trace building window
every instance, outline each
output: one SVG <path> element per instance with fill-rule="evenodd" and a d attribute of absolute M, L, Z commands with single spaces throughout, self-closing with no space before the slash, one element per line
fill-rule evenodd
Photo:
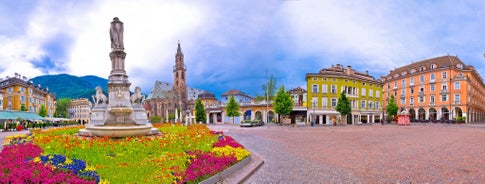
<path fill-rule="evenodd" d="M 366 96 L 366 89 L 364 88 L 361 89 L 362 95 L 362 96 Z"/>
<path fill-rule="evenodd" d="M 371 101 L 367 104 L 369 105 L 369 109 L 373 109 L 373 102 Z"/>
<path fill-rule="evenodd" d="M 313 86 L 312 84 L 312 93 L 318 93 L 318 85 L 314 84 Z"/>
<path fill-rule="evenodd" d="M 424 75 L 421 75 L 420 78 L 420 82 L 423 83 L 424 81 Z"/>
<path fill-rule="evenodd" d="M 410 94 L 414 94 L 414 88 L 412 88 L 414 87 L 410 88 Z"/>
<path fill-rule="evenodd" d="M 441 95 L 441 100 L 442 102 L 446 102 L 447 100 L 447 96 L 448 95 L 445 94 Z"/>
<path fill-rule="evenodd" d="M 412 76 L 410 79 L 410 85 L 414 85 L 414 78 Z"/>
<path fill-rule="evenodd" d="M 430 81 L 433 82 L 435 81 L 435 74 L 433 73 L 431 74 L 430 75 Z"/>
<path fill-rule="evenodd" d="M 337 93 L 336 89 L 336 85 L 332 85 L 331 88 L 331 92 L 332 94 L 336 94 Z"/>
<path fill-rule="evenodd" d="M 322 107 L 327 107 L 328 105 L 327 97 L 323 97 L 322 100 Z"/>
<path fill-rule="evenodd" d="M 406 87 L 405 86 L 405 80 L 403 78 L 402 83 L 402 88 Z"/>
<path fill-rule="evenodd" d="M 442 90 L 447 90 L 447 86 L 445 82 L 443 85 L 442 83 Z"/>
<path fill-rule="evenodd" d="M 380 102 L 377 102 L 376 100 L 375 105 L 376 109 L 380 109 Z"/>
<path fill-rule="evenodd" d="M 378 91 L 376 91 L 375 97 L 378 98 L 380 97 L 380 92 Z"/>
<path fill-rule="evenodd" d="M 411 97 L 410 100 L 410 105 L 414 105 L 414 97 Z"/>
<path fill-rule="evenodd" d="M 430 87 L 430 91 L 433 92 L 435 91 L 435 84 L 431 84 Z"/>
<path fill-rule="evenodd" d="M 394 85 L 394 89 L 398 88 L 397 87 L 397 82 L 395 80 Z"/>
<path fill-rule="evenodd" d="M 406 103 L 406 102 L 405 98 L 401 98 L 401 105 L 405 105 Z"/>
<path fill-rule="evenodd" d="M 442 79 L 446 79 L 447 75 L 447 73 L 446 72 L 442 72 Z"/>
<path fill-rule="evenodd" d="M 333 98 L 331 100 L 331 105 L 332 107 L 336 107 L 337 105 L 337 99 Z"/>
<path fill-rule="evenodd" d="M 373 97 L 373 90 L 371 89 L 369 89 L 369 96 L 372 97 Z"/>
<path fill-rule="evenodd" d="M 417 97 L 419 98 L 419 103 L 424 103 L 424 96 Z"/>
<path fill-rule="evenodd" d="M 366 106 L 366 102 L 367 101 L 363 100 L 361 102 L 361 107 L 363 110 Z"/>
<path fill-rule="evenodd" d="M 317 80 L 317 77 L 313 77 L 313 80 Z M 178 77 L 178 74 L 177 75 Z"/>
<path fill-rule="evenodd" d="M 430 69 L 434 69 L 435 67 L 434 63 L 433 65 L 432 63 L 430 66 Z"/>
<path fill-rule="evenodd" d="M 420 68 L 420 72 L 424 71 L 424 67 L 422 65 Z"/>
<path fill-rule="evenodd" d="M 322 93 L 327 93 L 328 91 L 328 86 L 329 85 L 325 84 L 323 85 L 322 86 Z"/>
<path fill-rule="evenodd" d="M 460 100 L 460 94 L 454 94 L 454 102 L 459 102 Z"/>
<path fill-rule="evenodd" d="M 454 84 L 454 88 L 455 90 L 459 90 L 460 88 L 460 82 L 458 81 L 457 80 Z"/>
<path fill-rule="evenodd" d="M 436 96 L 432 95 L 430 97 L 430 103 L 434 104 L 435 102 L 435 97 Z"/>
<path fill-rule="evenodd" d="M 332 81 L 336 81 L 336 78 L 332 78 Z"/>
<path fill-rule="evenodd" d="M 461 63 L 457 65 L 457 68 L 462 69 L 463 67 L 463 65 Z"/>
<path fill-rule="evenodd" d="M 405 89 L 401 89 L 401 96 L 404 96 L 405 94 Z"/>

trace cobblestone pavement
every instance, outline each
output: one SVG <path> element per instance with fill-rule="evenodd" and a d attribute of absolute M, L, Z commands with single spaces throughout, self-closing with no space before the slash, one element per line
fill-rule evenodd
<path fill-rule="evenodd" d="M 225 134 L 233 137 L 251 151 L 257 153 L 264 159 L 265 163 L 246 183 L 485 183 L 485 126 L 475 125 L 442 125 L 438 124 L 402 126 L 391 125 L 381 126 L 376 124 L 371 126 L 313 127 L 270 126 L 246 128 L 228 125 L 211 125 L 210 128 L 214 130 L 222 130 Z"/>

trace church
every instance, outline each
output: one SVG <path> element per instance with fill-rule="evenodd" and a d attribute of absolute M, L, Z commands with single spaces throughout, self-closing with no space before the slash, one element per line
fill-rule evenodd
<path fill-rule="evenodd" d="M 173 85 L 167 82 L 155 81 L 154 87 L 152 88 L 145 101 L 144 106 L 147 112 L 148 117 L 159 116 L 162 120 L 162 122 L 181 122 L 186 121 L 186 117 L 191 117 L 198 95 L 204 92 L 203 90 L 187 87 L 186 82 L 186 67 L 184 63 L 184 56 L 179 41 L 175 58 L 175 65 L 173 69 L 174 77 Z"/>

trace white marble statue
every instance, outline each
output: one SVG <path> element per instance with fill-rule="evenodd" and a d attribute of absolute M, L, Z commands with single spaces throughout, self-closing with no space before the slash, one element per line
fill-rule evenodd
<path fill-rule="evenodd" d="M 95 104 L 99 104 L 100 102 L 104 104 L 106 104 L 108 101 L 107 97 L 103 94 L 102 88 L 99 86 L 97 86 L 96 89 L 96 94 L 92 96 L 93 100 L 93 101 Z"/>
<path fill-rule="evenodd" d="M 111 23 L 110 33 L 111 43 L 111 48 L 114 49 L 119 49 L 124 50 L 123 37 L 123 22 L 122 22 L 117 18 L 119 17 L 115 17 Z"/>
<path fill-rule="evenodd" d="M 135 91 L 134 93 L 131 97 L 131 102 L 132 104 L 136 103 L 136 102 L 141 104 L 141 103 L 144 99 L 144 95 L 141 94 L 141 88 L 139 87 L 135 87 Z"/>

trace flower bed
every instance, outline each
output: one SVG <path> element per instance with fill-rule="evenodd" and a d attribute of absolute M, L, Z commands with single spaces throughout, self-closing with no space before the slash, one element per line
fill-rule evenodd
<path fill-rule="evenodd" d="M 13 180 L 12 168 L 29 168 L 34 173 L 40 171 L 40 166 L 46 167 L 56 174 L 54 178 L 61 178 L 68 175 L 85 183 L 137 183 L 193 183 L 201 181 L 225 169 L 247 157 L 250 153 L 230 137 L 224 135 L 220 132 L 212 132 L 204 125 L 194 125 L 186 126 L 170 124 L 164 124 L 155 126 L 162 132 L 162 136 L 152 137 L 129 137 L 121 139 L 99 138 L 80 138 L 73 135 L 82 127 L 70 127 L 58 128 L 34 132 L 33 137 L 27 137 L 22 140 L 15 138 L 16 144 L 5 147 L 0 156 L 0 162 L 6 162 L 11 158 L 2 155 L 15 153 L 19 150 L 7 151 L 15 148 L 21 150 L 23 146 L 38 147 L 38 151 L 13 162 L 8 162 L 11 167 L 7 168 L 0 167 L 0 179 L 8 179 L 0 182 Z M 20 181 L 30 181 L 34 183 L 40 183 L 35 176 L 26 176 Z M 41 183 L 50 183 L 46 180 Z"/>

